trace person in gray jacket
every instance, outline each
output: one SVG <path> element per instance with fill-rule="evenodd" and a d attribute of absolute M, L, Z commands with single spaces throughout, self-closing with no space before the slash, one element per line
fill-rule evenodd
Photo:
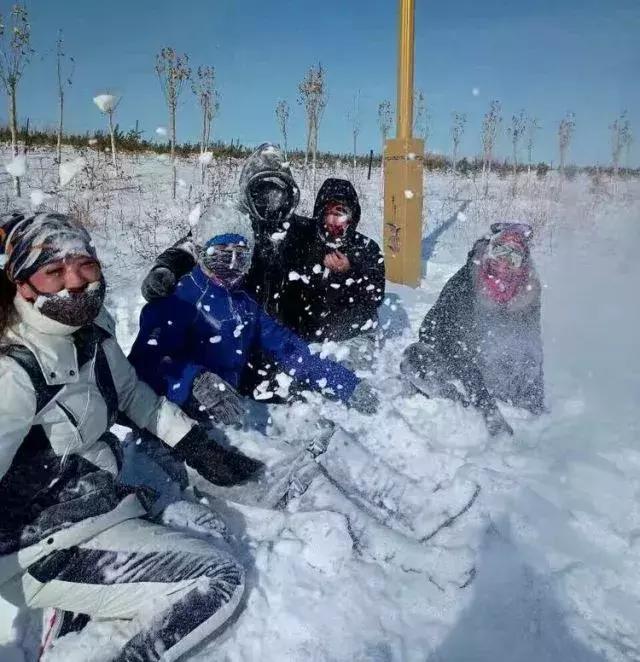
<path fill-rule="evenodd" d="M 28 217 L 18 213 L 0 219 L 0 241 L 5 259 L 0 275 L 0 382 L 4 388 L 0 404 L 0 594 L 16 605 L 39 609 L 54 609 L 63 633 L 76 613 L 92 618 L 129 621 L 124 628 L 129 638 L 115 657 L 119 661 L 174 660 L 224 624 L 238 607 L 244 588 L 244 568 L 213 538 L 194 537 L 168 528 L 172 518 L 163 512 L 158 523 L 149 520 L 139 495 L 117 482 L 118 439 L 108 431 L 120 411 L 137 425 L 154 433 L 184 460 L 215 481 L 214 466 L 224 471 L 226 455 L 217 455 L 205 432 L 176 406 L 140 381 L 115 340 L 112 320 L 102 306 L 106 285 L 90 237 L 74 220 L 64 215 L 43 213 Z"/>

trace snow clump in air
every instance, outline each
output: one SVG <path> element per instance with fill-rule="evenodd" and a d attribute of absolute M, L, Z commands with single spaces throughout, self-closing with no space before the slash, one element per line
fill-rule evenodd
<path fill-rule="evenodd" d="M 60 164 L 59 169 L 59 176 L 60 186 L 63 187 L 72 181 L 84 168 L 87 162 L 82 156 L 77 158 Z"/>
<path fill-rule="evenodd" d="M 27 168 L 26 155 L 16 155 L 11 162 L 5 164 L 5 168 L 8 173 L 14 177 L 22 177 L 26 174 Z"/>
<path fill-rule="evenodd" d="M 93 98 L 93 101 L 100 111 L 104 113 L 108 113 L 114 111 L 119 101 L 119 97 L 114 95 L 108 94 L 101 94 Z"/>

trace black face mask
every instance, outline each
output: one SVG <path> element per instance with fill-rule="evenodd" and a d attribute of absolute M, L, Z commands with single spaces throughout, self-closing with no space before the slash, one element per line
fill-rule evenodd
<path fill-rule="evenodd" d="M 253 209 L 260 220 L 266 221 L 272 223 L 276 223 L 287 218 L 293 209 L 294 203 L 294 196 L 292 191 L 285 181 L 276 177 L 270 177 L 261 179 L 250 185 L 249 192 Z"/>
<path fill-rule="evenodd" d="M 106 284 L 104 278 L 89 284 L 80 292 L 75 293 L 66 290 L 53 294 L 48 294 L 40 292 L 29 283 L 38 296 L 34 304 L 41 314 L 57 322 L 74 327 L 82 327 L 92 322 L 97 316 L 103 304 L 106 292 Z"/>

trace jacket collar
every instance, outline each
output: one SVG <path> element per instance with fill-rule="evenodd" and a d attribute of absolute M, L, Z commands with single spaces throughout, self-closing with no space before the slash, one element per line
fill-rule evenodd
<path fill-rule="evenodd" d="M 51 319 L 42 314 L 32 303 L 24 299 L 20 294 L 16 294 L 14 301 L 14 306 L 21 321 L 39 333 L 47 335 L 60 336 L 69 336 L 81 327 L 66 325 Z"/>
<path fill-rule="evenodd" d="M 41 314 L 33 305 L 18 294 L 14 300 L 14 306 L 17 313 L 17 319 L 7 332 L 7 341 L 25 346 L 33 353 L 42 371 L 48 385 L 62 385 L 79 381 L 79 370 L 78 357 L 73 335 L 80 327 L 64 325 Z M 108 336 L 113 334 L 113 320 L 103 307 L 94 323 Z"/>

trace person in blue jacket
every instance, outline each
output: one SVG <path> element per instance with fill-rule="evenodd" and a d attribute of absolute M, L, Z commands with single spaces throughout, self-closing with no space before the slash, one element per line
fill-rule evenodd
<path fill-rule="evenodd" d="M 242 289 L 243 280 L 251 265 L 254 237 L 249 218 L 231 206 L 217 206 L 208 211 L 198 224 L 200 252 L 196 266 L 181 279 L 172 295 L 149 302 L 141 312 L 139 332 L 129 357 L 141 379 L 172 401 L 198 418 L 211 418 L 222 423 L 239 423 L 243 412 L 238 393 L 268 400 L 271 393 L 247 387 L 255 382 L 251 357 L 258 352 L 273 357 L 287 382 L 291 378 L 304 389 L 316 390 L 364 413 L 375 413 L 379 399 L 368 384 L 345 367 L 312 353 L 304 341 L 274 320 Z"/>

